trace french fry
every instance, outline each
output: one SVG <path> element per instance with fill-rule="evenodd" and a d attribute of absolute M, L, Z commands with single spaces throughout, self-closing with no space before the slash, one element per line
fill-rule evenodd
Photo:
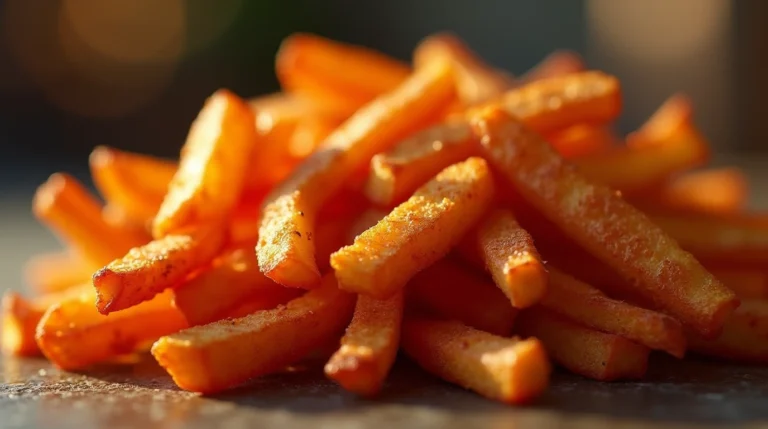
<path fill-rule="evenodd" d="M 410 70 L 407 65 L 374 51 L 362 47 L 345 44 L 309 34 L 294 34 L 283 41 L 277 54 L 276 63 L 276 71 L 278 79 L 285 90 L 302 95 L 320 110 L 334 117 L 345 118 L 380 95 L 393 90 L 409 77 Z"/>
<path fill-rule="evenodd" d="M 297 159 L 304 159 L 309 155 L 339 126 L 341 121 L 331 119 L 318 116 L 309 116 L 298 123 L 294 131 L 288 144 L 288 149 L 291 156 Z"/>
<path fill-rule="evenodd" d="M 251 110 L 245 102 L 227 90 L 219 90 L 210 97 L 192 125 L 181 153 L 179 167 L 170 184 L 166 195 L 152 225 L 153 237 L 158 238 L 209 222 L 218 223 L 228 218 L 237 204 L 244 185 L 246 170 L 252 149 L 258 138 Z"/>
<path fill-rule="evenodd" d="M 379 392 L 394 361 L 399 347 L 401 322 L 403 310 L 403 293 L 401 291 L 386 299 L 380 300 L 363 295 L 358 296 L 352 320 L 341 340 L 341 346 L 333 355 L 324 367 L 325 374 L 349 391 L 365 396 L 372 396 Z"/>
<path fill-rule="evenodd" d="M 611 150 L 617 145 L 617 138 L 608 127 L 603 126 L 585 125 L 575 125 L 561 131 L 553 133 L 546 138 L 553 145 L 560 155 L 566 158 L 580 158 L 592 156 L 600 156 L 600 154 Z"/>
<path fill-rule="evenodd" d="M 142 223 L 150 221 L 156 214 L 162 202 L 169 185 L 178 167 L 177 163 L 149 156 L 122 151 L 105 146 L 99 146 L 92 151 L 89 160 L 91 174 L 97 188 L 110 207 L 116 207 L 129 218 Z"/>
<path fill-rule="evenodd" d="M 92 267 L 101 266 L 122 255 L 129 249 L 144 242 L 145 237 L 134 230 L 119 228 L 106 223 L 102 217 L 100 204 L 74 177 L 63 173 L 56 173 L 37 189 L 33 202 L 33 211 L 36 217 L 55 233 L 66 244 Z"/>
<path fill-rule="evenodd" d="M 78 297 L 63 301 L 49 308 L 38 324 L 36 336 L 37 342 L 44 355 L 60 368 L 68 370 L 79 369 L 121 355 L 133 352 L 138 348 L 164 335 L 183 329 L 186 325 L 184 318 L 171 304 L 171 295 L 167 292 L 157 296 L 153 299 L 126 310 L 115 312 L 107 316 L 100 314 L 94 306 L 92 293 L 86 293 Z"/>
<path fill-rule="evenodd" d="M 35 340 L 35 333 L 36 327 L 45 310 L 37 308 L 19 294 L 12 291 L 6 291 L 2 300 L 2 334 L 0 344 L 5 355 L 20 356 L 35 356 L 41 354 Z"/>
<path fill-rule="evenodd" d="M 557 363 L 572 372 L 595 380 L 610 381 L 625 379 L 638 379 L 643 377 L 647 369 L 650 349 L 632 342 L 620 336 L 601 332 L 584 327 L 562 316 L 539 307 L 535 307 L 521 312 L 516 323 L 515 331 L 523 336 L 534 337 L 541 341 L 550 357 Z"/>
<path fill-rule="evenodd" d="M 24 265 L 24 275 L 25 283 L 38 293 L 48 293 L 61 291 L 82 283 L 89 281 L 93 273 L 90 266 L 80 257 L 68 251 L 55 252 L 39 254 L 31 257 Z"/>
<path fill-rule="evenodd" d="M 225 319 L 206 325 L 191 328 L 160 338 L 152 348 L 152 354 L 170 374 L 178 386 L 186 390 L 205 393 L 214 393 L 240 384 L 251 378 L 279 370 L 300 359 L 315 348 L 339 333 L 349 321 L 354 305 L 354 297 L 338 289 L 335 277 L 330 273 L 324 277 L 322 286 L 275 309 L 258 312 L 239 319 Z"/>
<path fill-rule="evenodd" d="M 642 126 L 641 128 L 627 136 L 627 145 L 634 146 L 654 145 L 659 139 L 659 137 L 668 135 L 675 132 L 681 124 L 689 124 L 693 122 L 693 105 L 691 100 L 685 95 L 681 93 L 677 93 L 667 99 Z"/>
<path fill-rule="evenodd" d="M 726 318 L 739 305 L 735 295 L 704 269 L 694 257 L 683 250 L 653 222 L 606 187 L 591 182 L 561 158 L 550 145 L 501 110 L 488 110 L 475 121 L 476 131 L 481 138 L 483 151 L 500 173 L 516 190 L 520 195 L 581 246 L 622 275 L 631 287 L 663 310 L 707 337 L 717 336 Z"/>
<path fill-rule="evenodd" d="M 299 291 L 282 287 L 264 276 L 259 270 L 255 255 L 250 247 L 233 249 L 215 260 L 211 267 L 194 278 L 172 291 L 174 305 L 184 315 L 190 327 L 210 323 L 231 315 L 245 301 L 253 311 L 273 308 L 299 296 Z"/>
<path fill-rule="evenodd" d="M 361 109 L 325 140 L 321 147 L 302 163 L 282 185 L 278 186 L 267 200 L 261 222 L 257 252 L 260 267 L 263 273 L 277 282 L 289 287 L 312 288 L 319 284 L 320 273 L 316 265 L 314 243 L 309 240 L 314 234 L 314 220 L 319 209 L 328 198 L 341 188 L 346 180 L 369 162 L 372 156 L 387 149 L 401 138 L 430 123 L 454 95 L 450 67 L 444 63 L 436 63 L 418 70 L 401 85 L 391 92 L 380 97 Z"/>
<path fill-rule="evenodd" d="M 95 273 L 93 277 L 93 284 L 97 292 L 96 306 L 101 314 L 107 314 L 128 308 L 150 299 L 166 289 L 179 286 L 192 272 L 205 266 L 219 253 L 225 237 L 220 226 L 215 225 L 199 230 L 194 234 L 179 234 L 169 235 L 132 249 L 123 258 L 115 260 Z"/>
<path fill-rule="evenodd" d="M 443 318 L 458 320 L 471 327 L 500 336 L 507 336 L 511 333 L 515 318 L 516 311 L 509 303 L 501 291 L 486 278 L 464 267 L 459 262 L 446 257 L 433 264 L 414 276 L 406 287 L 407 303 L 420 312 Z"/>
<path fill-rule="evenodd" d="M 519 225 L 511 211 L 498 209 L 490 213 L 482 220 L 477 228 L 466 236 L 461 246 L 463 253 L 468 254 L 469 261 L 478 261 L 481 268 L 487 269 L 499 289 L 506 295 L 514 308 L 526 308 L 540 301 L 547 291 L 548 275 L 540 256 L 533 243 L 533 237 Z"/>
<path fill-rule="evenodd" d="M 500 94 L 514 86 L 514 80 L 504 73 L 494 69 L 480 58 L 465 44 L 457 37 L 448 33 L 439 33 L 431 36 L 422 41 L 417 47 L 414 54 L 414 62 L 417 68 L 440 58 L 446 58 L 451 61 L 454 71 L 459 99 L 466 105 L 474 105 L 497 98 Z"/>
<path fill-rule="evenodd" d="M 548 385 L 551 370 L 551 366 L 543 347 L 537 339 L 522 340 L 515 338 L 504 338 L 471 328 L 458 322 L 407 318 L 404 322 L 402 336 L 402 346 L 407 355 L 425 370 L 445 380 L 474 391 L 488 398 L 511 404 L 530 402 L 542 394 Z"/>
<path fill-rule="evenodd" d="M 664 351 L 681 359 L 685 353 L 686 343 L 681 323 L 669 316 L 609 298 L 597 289 L 570 276 L 551 266 L 549 266 L 549 290 L 541 303 L 543 307 L 567 317 L 586 327 L 621 336 L 651 349 Z"/>
<path fill-rule="evenodd" d="M 718 269 L 710 269 L 710 272 L 717 278 L 727 287 L 733 291 L 739 299 L 753 300 L 768 299 L 768 273 L 764 270 L 738 270 L 723 268 Z"/>
<path fill-rule="evenodd" d="M 521 77 L 521 82 L 527 83 L 550 78 L 565 76 L 585 71 L 586 67 L 583 59 L 575 52 L 559 50 L 552 53 L 545 58 L 538 64 Z"/>
<path fill-rule="evenodd" d="M 403 287 L 413 275 L 444 256 L 482 215 L 491 203 L 494 195 L 493 179 L 486 162 L 478 158 L 471 158 L 465 161 L 446 168 L 432 180 L 417 190 L 409 200 L 399 206 L 374 226 L 358 236 L 352 245 L 344 247 L 331 256 L 331 264 L 339 281 L 339 287 L 345 290 L 381 298 L 391 296 Z"/>
<path fill-rule="evenodd" d="M 403 141 L 389 151 L 374 156 L 371 161 L 371 169 L 365 187 L 365 194 L 371 202 L 386 207 L 397 204 L 405 200 L 420 186 L 447 166 L 464 160 L 477 152 L 470 125 L 465 121 L 451 121 L 423 131 L 414 135 Z"/>
<path fill-rule="evenodd" d="M 688 337 L 690 349 L 698 353 L 723 359 L 730 361 L 763 364 L 768 363 L 768 301 L 760 300 L 744 300 L 741 305 L 729 318 L 725 323 L 723 331 L 719 337 L 713 340 L 706 340 L 692 333 Z"/>

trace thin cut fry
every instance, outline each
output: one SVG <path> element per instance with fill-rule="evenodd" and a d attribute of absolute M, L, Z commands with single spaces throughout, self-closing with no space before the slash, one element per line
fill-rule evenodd
<path fill-rule="evenodd" d="M 250 108 L 245 102 L 226 90 L 219 90 L 209 98 L 191 128 L 181 153 L 179 168 L 169 185 L 168 192 L 154 220 L 152 232 L 155 239 L 207 222 L 219 223 L 230 216 L 238 201 L 244 184 L 248 160 L 258 137 Z"/>
<path fill-rule="evenodd" d="M 169 185 L 178 167 L 177 163 L 139 154 L 127 152 L 104 146 L 99 146 L 92 151 L 89 160 L 90 168 L 94 183 L 101 194 L 111 207 L 115 207 L 132 219 L 143 223 L 152 219 L 156 214 L 162 202 Z"/>
<path fill-rule="evenodd" d="M 410 70 L 407 65 L 374 51 L 358 46 L 345 44 L 309 34 L 294 34 L 283 41 L 276 58 L 276 72 L 282 87 L 288 91 L 297 93 L 309 100 L 320 110 L 335 117 L 344 118 L 351 115 L 358 109 L 382 94 L 392 91 L 408 78 Z"/>
<path fill-rule="evenodd" d="M 764 299 L 768 300 L 768 273 L 764 270 L 739 270 L 722 268 L 710 270 L 722 283 L 730 289 L 741 299 L 751 299 L 755 300 Z"/>
<path fill-rule="evenodd" d="M 422 184 L 448 166 L 466 159 L 476 153 L 477 149 L 474 142 L 471 128 L 467 122 L 462 120 L 445 123 L 418 133 L 401 142 L 389 151 L 374 156 L 371 161 L 371 168 L 365 188 L 366 195 L 370 201 L 381 206 L 393 206 L 405 200 Z"/>
<path fill-rule="evenodd" d="M 632 305 L 625 302 L 611 299 L 598 290 L 550 266 L 549 271 L 549 290 L 541 305 L 587 327 L 621 336 L 655 350 L 663 350 L 679 358 L 684 357 L 686 344 L 681 324 L 676 320 L 666 315 Z"/>
<path fill-rule="evenodd" d="M 257 250 L 260 267 L 263 273 L 277 282 L 289 287 L 312 288 L 317 286 L 321 277 L 315 261 L 315 244 L 310 240 L 314 233 L 314 220 L 319 209 L 353 174 L 368 163 L 373 155 L 387 149 L 401 138 L 429 124 L 454 95 L 450 69 L 447 64 L 439 63 L 420 69 L 392 92 L 382 96 L 360 110 L 329 136 L 319 149 L 294 171 L 287 181 L 275 189 L 264 207 Z"/>
<path fill-rule="evenodd" d="M 490 280 L 462 266 L 459 261 L 444 258 L 431 265 L 413 277 L 406 287 L 407 300 L 409 305 L 422 312 L 439 317 L 458 320 L 467 325 L 500 336 L 507 336 L 511 333 L 515 318 L 516 311 L 498 288 L 494 286 Z"/>
<path fill-rule="evenodd" d="M 586 66 L 581 56 L 573 52 L 560 50 L 550 54 L 534 67 L 521 77 L 521 82 L 529 83 L 534 81 L 556 77 L 560 77 L 585 71 Z"/>
<path fill-rule="evenodd" d="M 400 338 L 400 327 L 403 310 L 403 295 L 402 291 L 383 301 L 363 295 L 358 296 L 352 320 L 341 340 L 341 346 L 333 355 L 325 366 L 325 374 L 349 391 L 365 396 L 375 395 L 381 388 L 397 354 Z"/>
<path fill-rule="evenodd" d="M 350 320 L 354 304 L 354 297 L 338 289 L 335 277 L 330 274 L 325 276 L 321 287 L 313 290 L 281 307 L 256 313 L 239 319 L 226 319 L 181 331 L 159 339 L 152 348 L 152 353 L 157 360 L 170 374 L 178 386 L 186 390 L 205 393 L 214 393 L 240 384 L 251 378 L 279 370 L 301 358 L 339 333 Z"/>
<path fill-rule="evenodd" d="M 633 288 L 666 312 L 706 336 L 717 336 L 727 316 L 739 305 L 735 295 L 704 269 L 694 257 L 683 250 L 653 222 L 606 187 L 592 183 L 566 162 L 540 137 L 500 110 L 488 110 L 475 124 L 484 152 L 507 181 L 532 205 L 576 242 L 621 274 Z"/>
<path fill-rule="evenodd" d="M 38 344 L 44 355 L 60 368 L 69 370 L 82 368 L 101 361 L 131 352 L 163 335 L 177 331 L 187 326 L 184 318 L 171 304 L 169 293 L 165 293 L 132 308 L 114 313 L 107 316 L 100 314 L 94 306 L 92 293 L 86 293 L 78 297 L 66 300 L 49 308 L 39 323 L 36 336 Z"/>
<path fill-rule="evenodd" d="M 298 123 L 294 131 L 288 144 L 288 149 L 291 156 L 297 159 L 304 159 L 320 146 L 320 144 L 340 125 L 341 121 L 317 116 L 309 116 Z"/>
<path fill-rule="evenodd" d="M 546 294 L 548 275 L 540 256 L 533 243 L 533 238 L 520 226 L 512 213 L 507 210 L 495 210 L 482 220 L 476 230 L 466 236 L 462 245 L 463 252 L 469 254 L 469 261 L 479 261 L 481 268 L 487 269 L 497 286 L 507 297 L 515 308 L 526 308 L 538 302 Z"/>
<path fill-rule="evenodd" d="M 116 227 L 105 222 L 101 215 L 101 204 L 73 177 L 63 173 L 56 173 L 37 189 L 33 203 L 33 209 L 35 216 L 49 228 L 56 233 L 59 238 L 79 255 L 83 257 L 91 267 L 101 266 L 122 255 L 129 249 L 145 241 L 145 237 L 133 230 Z"/>
<path fill-rule="evenodd" d="M 255 255 L 250 248 L 237 248 L 226 253 L 215 261 L 212 267 L 172 291 L 174 304 L 184 316 L 191 327 L 213 322 L 227 316 L 231 316 L 234 310 L 246 301 L 253 311 L 273 308 L 299 296 L 299 291 L 282 287 L 264 276 L 259 270 Z"/>
<path fill-rule="evenodd" d="M 603 381 L 610 381 L 624 379 L 641 379 L 647 370 L 650 349 L 632 342 L 620 336 L 604 333 L 584 327 L 562 316 L 541 308 L 535 307 L 521 312 L 516 323 L 516 332 L 524 336 L 535 337 L 540 340 L 553 360 L 570 371 L 583 376 Z"/>
<path fill-rule="evenodd" d="M 691 350 L 701 354 L 712 356 L 736 362 L 759 363 L 763 364 L 768 363 L 768 302 L 761 300 L 744 300 L 741 305 L 729 318 L 726 322 L 722 333 L 716 340 L 706 340 L 694 334 L 690 334 L 688 338 Z"/>
<path fill-rule="evenodd" d="M 67 251 L 54 252 L 39 254 L 32 257 L 25 263 L 24 270 L 25 283 L 35 291 L 41 293 L 48 293 L 61 291 L 90 280 L 93 273 L 90 266 L 82 258 Z"/>
<path fill-rule="evenodd" d="M 466 105 L 473 105 L 484 102 L 490 101 L 514 86 L 514 80 L 504 73 L 494 69 L 479 57 L 465 44 L 457 37 L 448 33 L 440 33 L 429 37 L 422 41 L 417 47 L 414 54 L 414 63 L 418 67 L 437 60 L 442 57 L 447 58 L 451 61 L 454 71 L 459 99 Z"/>
<path fill-rule="evenodd" d="M 411 318 L 404 320 L 402 346 L 408 355 L 425 370 L 445 380 L 475 391 L 488 398 L 511 404 L 530 402 L 542 394 L 548 385 L 551 367 L 543 346 L 537 339 L 520 340 L 516 338 L 504 338 L 474 329 L 455 321 L 442 321 Z"/>
<path fill-rule="evenodd" d="M 618 140 L 611 130 L 605 126 L 583 125 L 576 125 L 547 136 L 547 140 L 553 145 L 560 155 L 566 158 L 580 158 L 592 156 L 600 156 L 602 153 L 610 151 L 617 145 Z"/>
<path fill-rule="evenodd" d="M 106 314 L 131 307 L 149 299 L 166 289 L 176 287 L 194 271 L 205 266 L 217 255 L 223 243 L 224 237 L 220 227 L 212 226 L 205 230 L 200 230 L 193 235 L 186 234 L 168 235 L 161 239 L 152 241 L 142 246 L 131 249 L 123 258 L 115 260 L 94 274 L 93 283 L 97 293 L 96 307 L 101 314 Z"/>
<path fill-rule="evenodd" d="M 673 132 L 678 128 L 680 124 L 689 124 L 693 122 L 693 103 L 685 94 L 677 93 L 667 99 L 643 125 L 640 129 L 627 136 L 627 144 L 631 146 L 641 146 L 649 144 L 653 145 L 658 140 L 659 136 L 667 135 Z"/>
<path fill-rule="evenodd" d="M 390 296 L 402 288 L 413 275 L 444 256 L 482 215 L 491 203 L 494 195 L 492 174 L 484 160 L 477 158 L 471 158 L 464 162 L 448 167 L 423 186 L 407 201 L 397 207 L 377 224 L 357 237 L 352 245 L 344 247 L 331 256 L 331 264 L 336 273 L 340 287 L 345 290 L 381 298 Z"/>

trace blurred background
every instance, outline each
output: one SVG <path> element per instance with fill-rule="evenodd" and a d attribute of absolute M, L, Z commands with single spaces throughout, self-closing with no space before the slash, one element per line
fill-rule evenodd
<path fill-rule="evenodd" d="M 277 90 L 273 58 L 283 38 L 295 31 L 312 32 L 339 40 L 372 47 L 407 61 L 416 43 L 432 32 L 448 30 L 457 34 L 491 63 L 519 75 L 557 48 L 581 52 L 590 67 L 605 70 L 621 78 L 625 93 L 625 111 L 618 128 L 625 133 L 640 124 L 666 97 L 679 90 L 691 96 L 697 108 L 697 121 L 720 155 L 746 154 L 754 162 L 753 153 L 765 151 L 768 123 L 763 116 L 768 93 L 768 2 L 761 0 L 547 0 L 529 1 L 497 0 L 393 0 L 374 2 L 351 0 L 69 0 L 0 0 L 0 216 L 0 243 L 13 243 L 22 254 L 28 250 L 16 224 L 7 221 L 12 216 L 33 225 L 28 209 L 34 188 L 56 170 L 68 170 L 87 182 L 87 155 L 94 146 L 102 144 L 165 156 L 176 156 L 191 122 L 207 96 L 223 86 L 247 97 Z"/>

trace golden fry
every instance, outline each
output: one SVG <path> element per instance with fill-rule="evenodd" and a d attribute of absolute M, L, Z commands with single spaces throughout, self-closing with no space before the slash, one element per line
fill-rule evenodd
<path fill-rule="evenodd" d="M 582 72 L 586 70 L 586 66 L 582 57 L 575 52 L 560 50 L 552 53 L 545 58 L 538 64 L 521 77 L 521 82 L 527 83 L 550 78 L 565 76 Z"/>
<path fill-rule="evenodd" d="M 692 333 L 687 337 L 692 351 L 702 354 L 712 356 L 731 361 L 753 363 L 768 363 L 768 302 L 761 300 L 744 300 L 739 308 L 735 310 L 726 322 L 722 333 L 718 338 L 710 340 L 703 339 L 699 336 Z"/>
<path fill-rule="evenodd" d="M 600 156 L 600 154 L 611 151 L 618 144 L 618 139 L 609 128 L 605 126 L 583 125 L 575 125 L 558 132 L 553 133 L 547 136 L 547 141 L 555 147 L 559 154 L 565 158 L 583 158 L 591 156 Z"/>

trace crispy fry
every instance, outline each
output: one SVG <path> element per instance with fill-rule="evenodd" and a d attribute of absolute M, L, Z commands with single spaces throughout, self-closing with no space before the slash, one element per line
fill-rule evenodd
<path fill-rule="evenodd" d="M 612 150 L 617 144 L 618 140 L 611 130 L 605 126 L 583 125 L 576 125 L 557 132 L 553 133 L 546 138 L 564 158 L 579 158 L 593 156 L 598 156 L 602 153 Z"/>
<path fill-rule="evenodd" d="M 655 212 L 662 210 L 682 213 L 724 215 L 736 214 L 743 211 L 746 206 L 748 198 L 748 187 L 747 178 L 740 170 L 733 168 L 723 168 L 690 173 L 674 178 L 659 186 L 640 193 L 636 195 L 627 195 L 625 198 L 646 211 Z"/>
<path fill-rule="evenodd" d="M 727 317 L 739 303 L 734 294 L 704 269 L 693 256 L 679 248 L 676 242 L 645 216 L 606 187 L 594 184 L 569 165 L 539 136 L 529 131 L 518 121 L 498 110 L 488 110 L 475 124 L 485 153 L 501 174 L 526 200 L 579 244 L 621 274 L 633 288 L 666 312 L 706 336 L 716 336 Z"/>
<path fill-rule="evenodd" d="M 331 256 L 331 263 L 342 289 L 381 298 L 390 296 L 402 288 L 412 276 L 445 255 L 480 217 L 492 202 L 494 192 L 492 175 L 484 160 L 477 158 L 471 158 L 464 162 L 448 167 L 423 186 L 407 201 L 396 208 L 377 224 L 357 237 L 352 245 L 344 247 Z"/>
<path fill-rule="evenodd" d="M 38 293 L 48 293 L 61 291 L 82 283 L 89 281 L 93 273 L 90 266 L 80 257 L 67 251 L 54 252 L 39 254 L 32 257 L 25 263 L 24 270 L 25 283 Z"/>
<path fill-rule="evenodd" d="M 349 391 L 365 396 L 375 395 L 381 388 L 388 373 L 394 362 L 399 346 L 401 321 L 403 310 L 403 294 L 402 290 L 389 298 L 381 300 L 363 295 L 358 296 L 352 320 L 341 340 L 341 346 L 333 355 L 325 366 L 325 374 Z"/>
<path fill-rule="evenodd" d="M 331 119 L 318 116 L 309 116 L 298 123 L 292 135 L 288 145 L 288 149 L 291 156 L 298 159 L 304 159 L 309 155 L 340 125 L 341 121 Z"/>
<path fill-rule="evenodd" d="M 763 299 L 768 299 L 768 273 L 764 270 L 738 270 L 723 268 L 717 269 L 710 269 L 710 272 L 726 286 L 732 290 L 740 299 L 752 299 L 756 300 Z"/>
<path fill-rule="evenodd" d="M 91 292 L 61 302 L 49 308 L 38 325 L 36 336 L 39 347 L 48 359 L 62 369 L 78 369 L 123 354 L 129 353 L 163 335 L 183 329 L 186 325 L 184 318 L 171 304 L 170 294 L 166 292 L 134 307 L 105 316 L 99 313 L 93 304 L 93 293 Z"/>
<path fill-rule="evenodd" d="M 321 287 L 313 290 L 281 307 L 256 313 L 239 319 L 226 319 L 206 325 L 191 328 L 159 339 L 152 348 L 152 354 L 182 389 L 206 393 L 212 393 L 240 384 L 249 379 L 275 371 L 296 361 L 341 331 L 350 319 L 354 304 L 354 297 L 338 289 L 335 277 L 330 273 L 324 277 Z"/>
<path fill-rule="evenodd" d="M 390 93 L 382 96 L 360 110 L 328 137 L 321 147 L 293 172 L 287 181 L 273 191 L 263 212 L 257 249 L 260 268 L 268 277 L 285 286 L 307 288 L 316 287 L 321 276 L 315 262 L 314 242 L 309 240 L 314 233 L 314 218 L 325 201 L 343 186 L 344 182 L 358 170 L 366 165 L 374 154 L 381 152 L 404 136 L 429 124 L 454 95 L 450 70 L 447 64 L 439 63 L 418 70 L 400 86 Z"/>
<path fill-rule="evenodd" d="M 655 350 L 663 350 L 679 358 L 684 357 L 686 344 L 681 324 L 676 320 L 666 315 L 632 305 L 625 302 L 611 299 L 598 290 L 550 266 L 549 271 L 549 291 L 540 304 L 544 307 L 567 317 L 587 327 L 621 336 Z"/>
<path fill-rule="evenodd" d="M 643 377 L 647 369 L 650 349 L 632 342 L 620 336 L 604 333 L 584 327 L 562 316 L 539 307 L 535 307 L 521 312 L 517 321 L 515 330 L 522 335 L 538 338 L 543 344 L 551 358 L 557 363 L 570 371 L 583 376 L 603 381 L 610 381 L 622 379 L 638 379 Z"/>
<path fill-rule="evenodd" d="M 413 277 L 406 288 L 408 304 L 422 312 L 445 318 L 458 320 L 467 325 L 500 336 L 507 336 L 511 333 L 516 313 L 501 291 L 486 278 L 464 267 L 457 261 L 446 258 L 436 262 Z"/>
<path fill-rule="evenodd" d="M 458 322 L 408 318 L 404 321 L 402 337 L 402 347 L 408 355 L 425 370 L 439 377 L 492 399 L 511 404 L 524 403 L 535 399 L 544 392 L 549 382 L 551 367 L 543 346 L 537 339 L 522 340 L 515 338 L 504 338 L 471 328 Z"/>
<path fill-rule="evenodd" d="M 245 102 L 226 90 L 219 90 L 209 98 L 191 128 L 181 153 L 179 167 L 170 184 L 166 195 L 154 220 L 152 232 L 155 239 L 207 222 L 218 223 L 229 217 L 237 204 L 244 185 L 246 170 L 252 149 L 258 138 L 251 111 Z"/>
<path fill-rule="evenodd" d="M 151 299 L 163 290 L 179 286 L 192 272 L 205 266 L 217 255 L 223 243 L 224 237 L 220 227 L 215 225 L 205 230 L 200 230 L 194 234 L 168 235 L 161 239 L 152 241 L 142 246 L 131 249 L 123 258 L 115 260 L 95 273 L 93 277 L 93 284 L 97 292 L 96 305 L 100 313 L 105 314 L 125 309 Z"/>
<path fill-rule="evenodd" d="M 566 76 L 571 74 L 575 74 L 586 70 L 586 66 L 582 57 L 575 52 L 560 50 L 550 54 L 534 67 L 521 77 L 521 82 L 527 83 L 550 78 Z"/>
<path fill-rule="evenodd" d="M 727 320 L 722 333 L 716 340 L 706 340 L 695 334 L 690 334 L 688 338 L 690 349 L 698 353 L 737 362 L 758 363 L 768 363 L 768 301 L 758 300 L 744 300 L 741 305 Z"/>
<path fill-rule="evenodd" d="M 276 74 L 283 88 L 301 95 L 311 102 L 319 109 L 335 117 L 344 118 L 350 116 L 358 109 L 375 98 L 396 88 L 407 78 L 410 71 L 407 65 L 374 51 L 358 46 L 345 44 L 309 34 L 294 34 L 283 41 L 276 58 Z"/>
<path fill-rule="evenodd" d="M 252 311 L 275 308 L 278 304 L 283 304 L 299 295 L 297 290 L 282 287 L 264 276 L 259 270 L 255 255 L 250 247 L 233 249 L 217 259 L 209 269 L 172 291 L 174 304 L 184 316 L 190 326 L 194 326 L 213 322 L 224 317 L 230 316 L 244 301 Z"/>
<path fill-rule="evenodd" d="M 393 206 L 405 200 L 420 186 L 447 166 L 464 160 L 477 152 L 470 125 L 465 121 L 452 121 L 426 130 L 409 137 L 387 152 L 375 155 L 371 161 L 371 171 L 366 182 L 365 193 L 369 200 L 381 206 Z"/>
<path fill-rule="evenodd" d="M 547 271 L 529 233 L 520 226 L 512 213 L 507 210 L 495 210 L 483 219 L 476 230 L 469 233 L 465 238 L 461 246 L 463 253 L 468 254 L 470 261 L 479 261 L 480 267 L 488 270 L 497 286 L 507 297 L 515 308 L 526 308 L 538 302 L 545 295 L 547 287 Z"/>
<path fill-rule="evenodd" d="M 102 217 L 100 204 L 75 178 L 63 173 L 56 173 L 49 178 L 47 182 L 38 188 L 33 203 L 33 210 L 36 217 L 58 235 L 60 239 L 78 254 L 84 258 L 90 266 L 95 267 L 103 265 L 125 253 L 130 248 L 139 245 L 144 241 L 144 237 L 133 230 L 121 229 L 106 223 Z"/>
<path fill-rule="evenodd" d="M 177 163 L 144 155 L 126 152 L 105 146 L 99 146 L 94 149 L 89 158 L 90 171 L 95 185 L 110 207 L 114 207 L 125 213 L 128 218 L 142 223 L 150 221 L 157 213 L 170 183 L 178 167 Z"/>
<path fill-rule="evenodd" d="M 466 105 L 473 105 L 484 102 L 490 101 L 514 85 L 514 80 L 504 73 L 494 69 L 474 53 L 467 45 L 454 35 L 447 33 L 439 33 L 431 36 L 422 41 L 417 47 L 414 54 L 414 62 L 417 68 L 440 58 L 446 58 L 451 61 L 454 71 L 459 99 Z"/>

